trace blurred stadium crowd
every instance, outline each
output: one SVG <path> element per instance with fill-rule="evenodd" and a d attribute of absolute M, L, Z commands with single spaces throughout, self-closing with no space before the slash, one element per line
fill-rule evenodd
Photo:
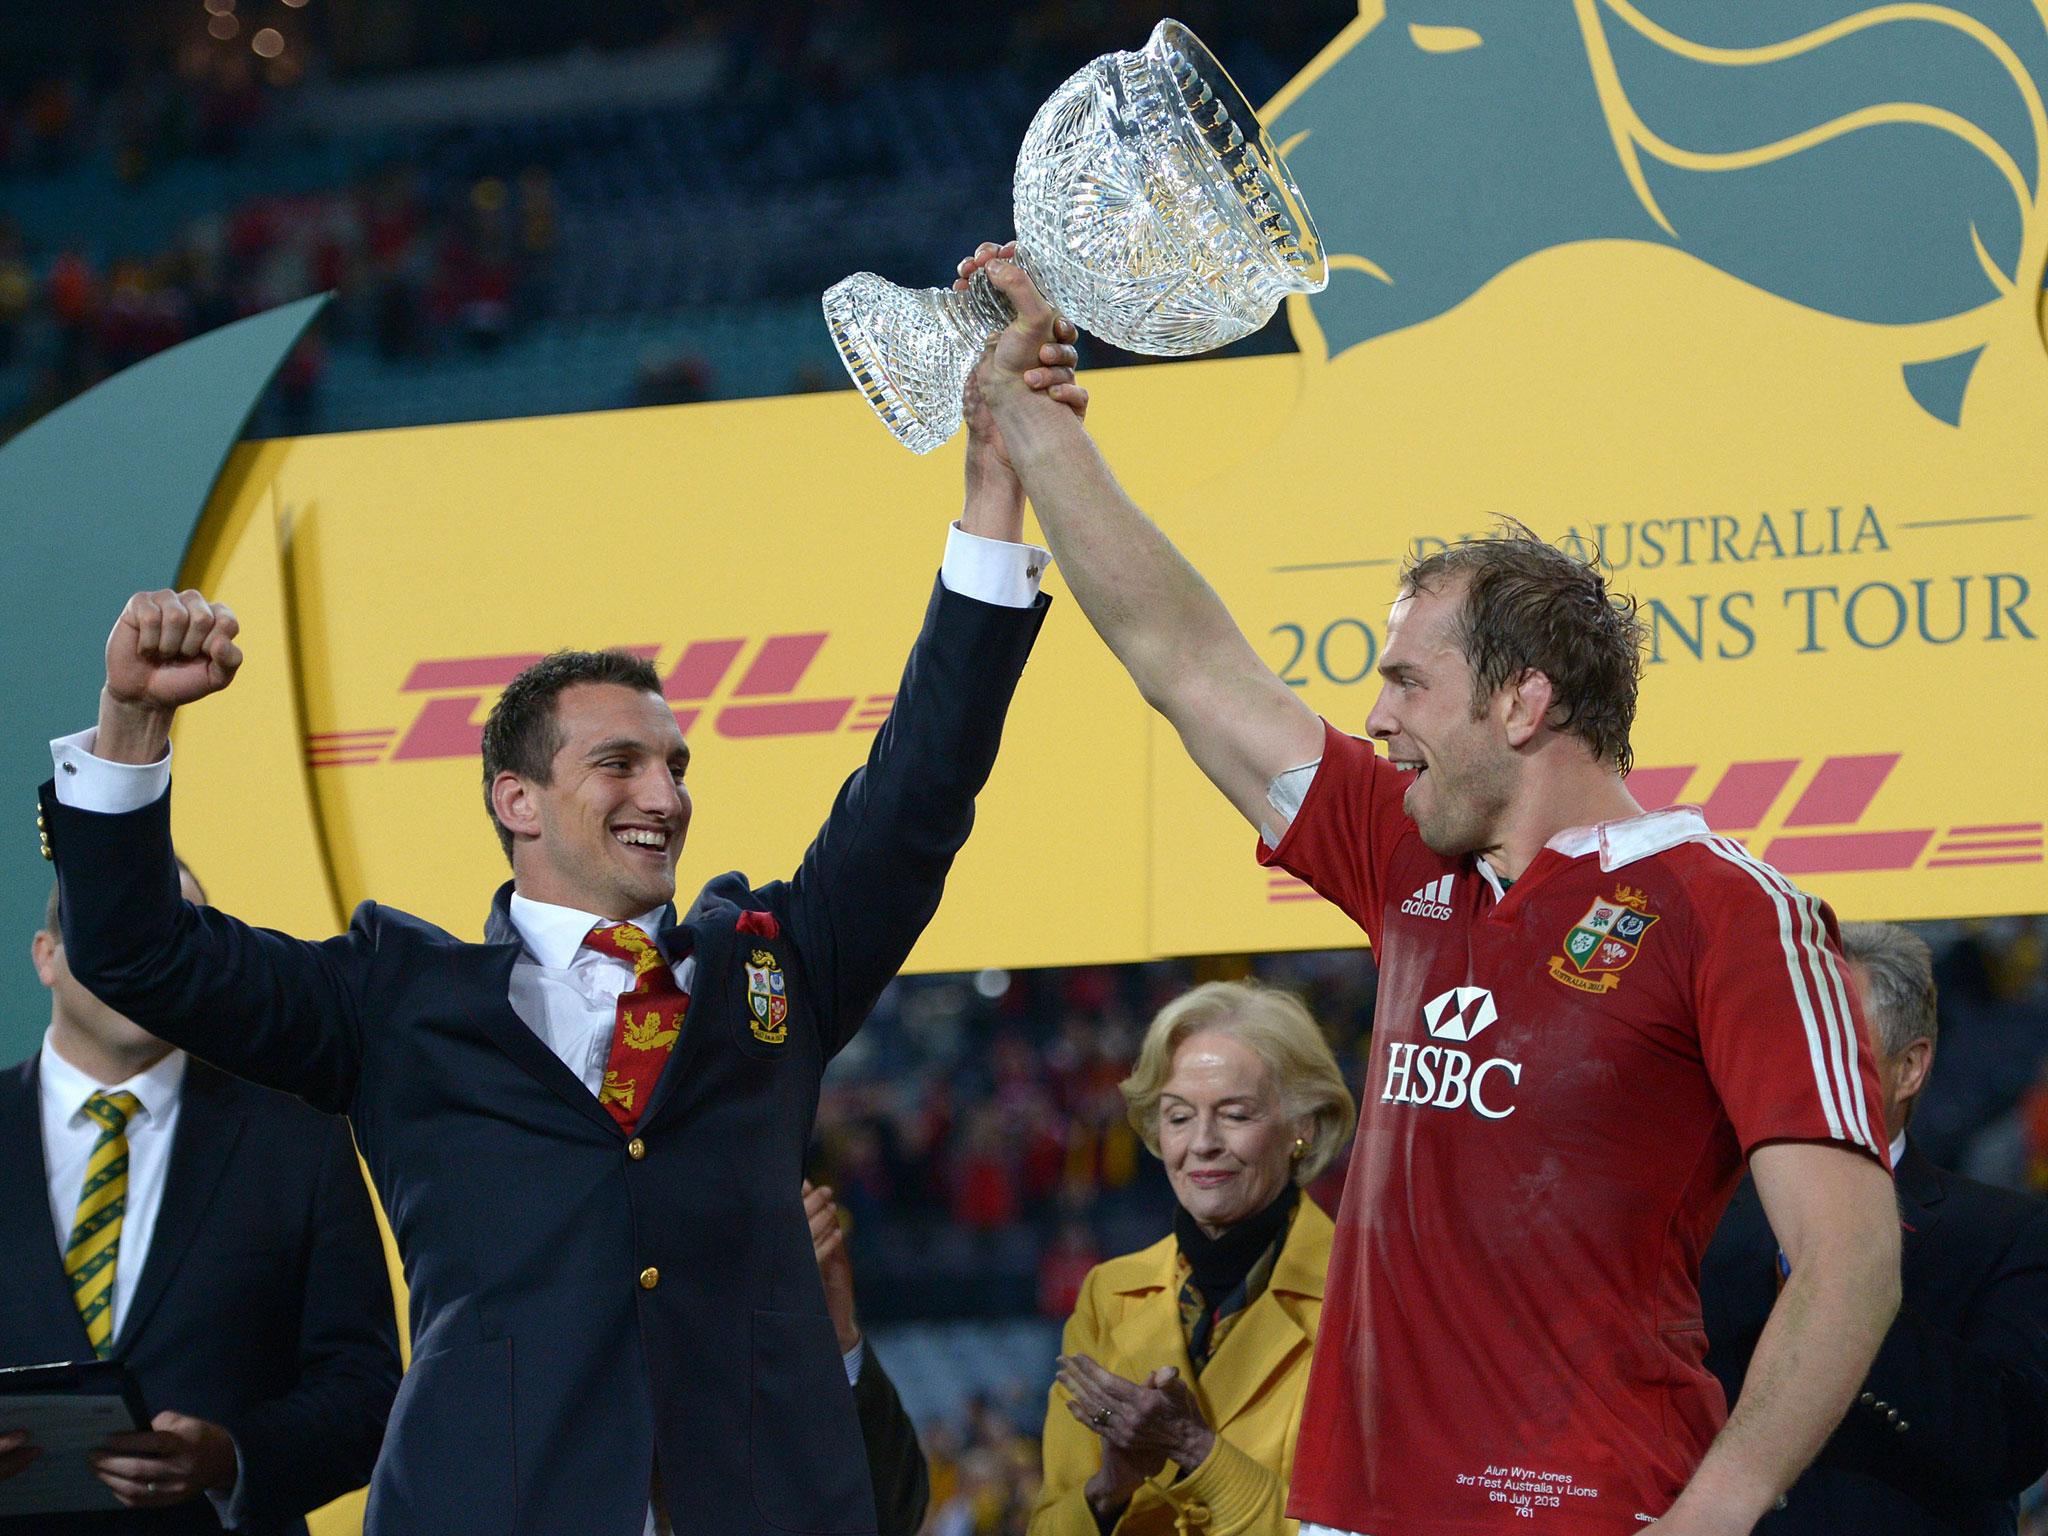
<path fill-rule="evenodd" d="M 841 387 L 845 382 L 817 312 L 819 290 L 860 267 L 909 283 L 939 282 L 977 238 L 1008 232 L 1010 164 L 1030 113 L 1062 76 L 1094 53 L 1138 45 L 1158 16 L 1156 0 L 1009 6 L 1000 25 L 962 25 L 955 7 L 905 3 L 642 0 L 593 8 L 477 0 L 421 8 L 376 0 L 192 0 L 187 7 L 122 2 L 96 8 L 92 28 L 48 28 L 0 61 L 0 438 L 141 357 L 240 316 L 328 289 L 337 299 L 262 407 L 259 431 L 326 431 Z M 815 1172 L 849 1212 L 859 1306 L 928 1440 L 934 1534 L 1022 1532 L 1035 1487 L 1046 1375 L 1081 1278 L 1098 1259 L 1155 1241 L 1171 1221 L 1167 1183 L 1128 1126 L 1118 1089 L 1151 1013 L 1194 981 L 1250 973 L 1303 993 L 1357 1090 L 1371 1029 L 1372 961 L 1353 951 L 1026 973 L 904 978 L 833 1070 L 820 1110 Z M 1925 928 L 1936 949 L 1944 1034 L 1914 1130 L 1934 1160 L 1982 1179 L 2048 1193 L 2048 971 L 2039 918 Z M 1213 45 L 1255 101 L 1269 96 L 1357 12 L 1352 0 L 1272 0 L 1254 9 L 1198 0 L 1175 9 Z M 1343 1163 L 1313 1193 L 1334 1211 Z M 2048 1532 L 2038 1490 L 2027 1530 Z M 1288 346 L 1272 327 L 1244 347 Z"/>
<path fill-rule="evenodd" d="M 322 290 L 337 294 L 321 329 L 289 363 L 257 427 L 267 432 L 325 431 L 792 392 L 845 384 L 816 307 L 822 288 L 861 267 L 910 283 L 940 282 L 975 241 L 1010 230 L 1009 175 L 1029 115 L 1064 75 L 1097 52 L 1140 46 L 1157 14 L 1133 3 L 1013 6 L 1000 27 L 949 25 L 950 11 L 919 5 L 652 2 L 584 9 L 529 5 L 415 8 L 357 0 L 133 0 L 97 11 L 92 28 L 55 28 L 0 64 L 0 431 L 12 431 L 111 372 L 224 321 Z M 1354 11 L 1332 0 L 1289 0 L 1249 13 L 1208 0 L 1182 9 L 1259 100 L 1273 93 Z M 1281 326 L 1239 346 L 1287 346 Z M 1098 346 L 1090 364 L 1122 361 Z"/>

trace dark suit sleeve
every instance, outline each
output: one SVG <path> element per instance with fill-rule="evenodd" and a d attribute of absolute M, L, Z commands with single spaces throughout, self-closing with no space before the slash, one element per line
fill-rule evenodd
<path fill-rule="evenodd" d="M 347 1125 L 336 1117 L 331 1127 L 311 1212 L 295 1384 L 281 1396 L 253 1404 L 225 1424 L 241 1452 L 242 1480 L 235 1507 L 251 1523 L 294 1519 L 368 1482 L 399 1381 L 400 1367 L 394 1310 L 383 1247 Z"/>
<path fill-rule="evenodd" d="M 870 1339 L 866 1345 L 861 1372 L 853 1390 L 873 1486 L 879 1536 L 913 1536 L 922 1526 L 929 1502 L 929 1476 L 927 1462 L 913 1426 L 888 1375 L 882 1367 Z"/>
<path fill-rule="evenodd" d="M 1933 1326 L 1906 1303 L 1879 1350 L 1863 1390 L 1824 1462 L 1857 1462 L 1860 1469 L 1910 1493 L 1925 1488 L 1951 1499 L 1959 1493 L 2000 1500 L 2014 1497 L 2048 1471 L 2048 1206 L 2035 1205 L 1974 1297 L 1961 1334 Z"/>
<path fill-rule="evenodd" d="M 826 1000 L 820 1019 L 827 1056 L 837 1051 L 860 1025 L 936 910 L 950 865 L 972 828 L 975 798 L 992 769 L 1010 699 L 1049 602 L 1042 594 L 1030 608 L 1008 608 L 951 593 L 938 583 L 888 716 L 865 763 L 846 783 L 787 891 L 788 908 L 813 994 Z"/>
<path fill-rule="evenodd" d="M 361 1055 L 361 988 L 371 950 L 370 903 L 359 909 L 348 933 L 318 944 L 246 925 L 211 908 L 195 908 L 181 897 L 170 835 L 170 793 L 131 813 L 104 814 L 63 807 L 46 781 L 40 794 L 60 887 L 60 913 L 67 960 L 77 979 L 104 1002 L 152 1033 L 233 1074 L 305 1098 L 323 1111 L 339 1112 L 349 1105 Z"/>
<path fill-rule="evenodd" d="M 1730 1407 L 1738 1400 L 1751 1357 L 1777 1299 L 1776 1243 L 1751 1179 L 1744 1174 L 1702 1258 L 1698 1285 L 1708 1346 L 1704 1365 L 1719 1380 Z"/>

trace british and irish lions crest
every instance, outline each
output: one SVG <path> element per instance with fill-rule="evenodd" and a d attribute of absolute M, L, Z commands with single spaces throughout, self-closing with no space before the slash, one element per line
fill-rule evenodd
<path fill-rule="evenodd" d="M 1051 302 L 1084 329 L 1127 350 L 1164 358 L 1195 355 L 1237 340 L 1267 323 L 1284 297 L 1321 291 L 1329 277 L 1322 245 L 1299 191 L 1254 110 L 1207 48 L 1184 25 L 1161 20 L 1143 50 L 1099 56 L 1063 83 L 1033 117 L 1012 180 L 1018 259 Z M 1010 307 L 984 274 L 978 272 L 966 291 L 900 288 L 868 272 L 835 284 L 823 297 L 826 320 L 848 371 L 892 434 L 920 454 L 952 438 L 962 424 L 961 391 L 982 349 L 1010 320 Z"/>
<path fill-rule="evenodd" d="M 785 975 L 773 954 L 765 948 L 754 948 L 745 965 L 747 981 L 746 999 L 750 1016 L 749 1027 L 755 1038 L 766 1044 L 781 1045 L 787 1038 L 788 1001 Z"/>
<path fill-rule="evenodd" d="M 1648 910 L 1648 900 L 1642 892 L 1623 885 L 1611 899 L 1598 899 L 1564 937 L 1560 954 L 1551 958 L 1548 969 L 1553 978 L 1580 991 L 1603 994 L 1620 984 L 1619 974 L 1635 959 L 1647 933 L 1659 917 Z"/>

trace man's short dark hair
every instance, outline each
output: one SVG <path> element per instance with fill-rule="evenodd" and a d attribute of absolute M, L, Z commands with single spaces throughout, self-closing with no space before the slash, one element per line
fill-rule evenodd
<path fill-rule="evenodd" d="M 650 662 L 622 650 L 585 651 L 563 650 L 547 655 L 518 674 L 506 688 L 488 715 L 483 734 L 482 784 L 486 806 L 508 861 L 512 858 L 513 836 L 498 819 L 491 788 L 499 773 L 509 771 L 544 786 L 552 782 L 552 762 L 562 743 L 556 704 L 563 689 L 580 684 L 612 684 L 661 695 L 662 683 Z"/>
<path fill-rule="evenodd" d="M 1643 626 L 1633 597 L 1612 592 L 1597 567 L 1546 542 L 1523 524 L 1505 517 L 1497 535 L 1460 543 L 1411 563 L 1402 574 L 1402 593 L 1437 592 L 1453 582 L 1464 582 L 1464 598 L 1455 633 L 1474 677 L 1473 717 L 1481 717 L 1494 694 L 1530 671 L 1540 672 L 1552 683 L 1555 728 L 1581 738 L 1596 757 L 1626 775 L 1633 763 L 1630 740 L 1641 667 Z"/>

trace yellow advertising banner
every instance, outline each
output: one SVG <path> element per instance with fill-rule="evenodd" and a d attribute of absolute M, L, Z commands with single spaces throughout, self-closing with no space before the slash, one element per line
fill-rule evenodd
<path fill-rule="evenodd" d="M 1276 670 L 1341 727 L 1361 731 L 1400 560 L 1510 515 L 1608 560 L 1651 619 L 1634 785 L 1645 804 L 1702 801 L 1717 823 L 1855 916 L 1922 917 L 2048 908 L 2042 848 L 2043 552 L 2020 487 L 2042 483 L 2043 435 L 2019 414 L 1964 435 L 1888 397 L 1880 369 L 1855 372 L 1756 293 L 1685 263 L 1602 245 L 1521 274 L 1438 324 L 1333 367 L 1311 354 L 1116 371 L 1095 378 L 1094 428 L 1133 491 L 1209 575 Z M 556 646 L 633 646 L 653 658 L 695 749 L 686 886 L 731 866 L 765 880 L 789 871 L 885 710 L 957 505 L 957 449 L 921 461 L 899 451 L 851 394 L 296 440 L 243 449 L 187 579 L 238 604 L 250 659 L 234 690 L 179 720 L 178 836 L 227 906 L 318 932 L 370 894 L 474 935 L 504 867 L 481 803 L 477 732 L 496 691 L 526 660 Z M 1025 679 L 977 829 L 915 964 L 929 970 L 1127 960 L 1150 955 L 1351 944 L 1356 928 L 1250 858 L 1251 836 L 1150 714 L 1070 601 L 1059 601 Z M 1503 339 L 1532 310 L 1560 324 L 1543 357 L 1505 357 Z M 1685 368 L 1621 367 L 1618 340 L 1651 332 Z M 1599 307 L 1561 313 L 1591 269 L 1606 293 Z"/>
<path fill-rule="evenodd" d="M 2035 7 L 1693 6 L 1685 36 L 1623 0 L 1480 8 L 1485 29 L 1373 2 L 1267 110 L 1333 253 L 1330 288 L 1289 310 L 1298 353 L 1117 370 L 1092 377 L 1091 427 L 1130 488 L 1212 581 L 1278 673 L 1342 728 L 1362 730 L 1401 561 L 1510 516 L 1608 566 L 1650 621 L 1633 787 L 1646 806 L 1686 801 L 1852 917 L 1917 918 L 2048 909 L 2044 525 L 2036 506 L 2048 476 L 2048 365 L 2041 334 L 2048 31 Z M 552 647 L 628 645 L 652 657 L 696 752 L 684 887 L 734 865 L 761 881 L 788 873 L 884 714 L 958 500 L 959 448 L 913 459 L 851 393 L 273 442 L 238 452 L 188 561 L 187 580 L 241 606 L 250 662 L 235 690 L 180 719 L 179 837 L 225 905 L 300 929 L 331 928 L 369 894 L 475 935 L 503 866 L 480 799 L 477 732 L 499 686 Z M 914 966 L 1035 965 L 1358 943 L 1352 924 L 1251 858 L 1251 834 L 1196 774 L 1068 601 L 1054 612 L 1024 682 L 979 823 Z"/>

